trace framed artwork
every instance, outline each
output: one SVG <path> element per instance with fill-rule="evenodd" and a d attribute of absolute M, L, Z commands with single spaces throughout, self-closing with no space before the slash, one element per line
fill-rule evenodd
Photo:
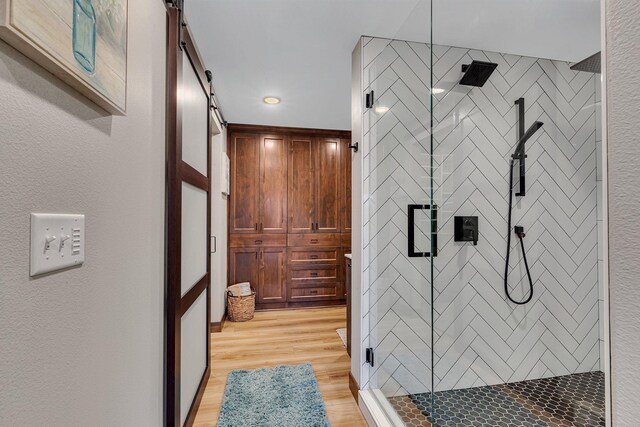
<path fill-rule="evenodd" d="M 128 0 L 0 0 L 0 37 L 104 109 L 112 114 L 124 114 L 126 110 L 127 60 L 127 42 Z"/>

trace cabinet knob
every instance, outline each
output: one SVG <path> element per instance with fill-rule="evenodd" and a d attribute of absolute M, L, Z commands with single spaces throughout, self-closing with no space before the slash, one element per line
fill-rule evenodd
<path fill-rule="evenodd" d="M 310 242 L 312 244 L 316 244 L 318 243 L 318 239 L 311 239 Z"/>
<path fill-rule="evenodd" d="M 255 240 L 255 244 L 258 245 L 262 244 L 263 242 L 263 240 Z"/>

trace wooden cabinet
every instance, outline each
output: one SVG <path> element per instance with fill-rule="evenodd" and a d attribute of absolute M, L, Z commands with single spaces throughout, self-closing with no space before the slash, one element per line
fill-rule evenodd
<path fill-rule="evenodd" d="M 232 133 L 231 137 L 230 150 L 231 170 L 230 219 L 230 233 L 287 233 L 287 208 L 286 204 L 287 190 L 287 162 L 288 140 L 285 136 L 236 133 Z"/>
<path fill-rule="evenodd" d="M 287 243 L 286 235 L 276 235 L 254 234 L 242 234 L 240 235 L 231 235 L 229 241 L 230 247 L 237 248 L 260 247 L 286 247 Z"/>
<path fill-rule="evenodd" d="M 280 128 L 244 125 L 229 125 L 229 154 L 231 162 L 231 193 L 229 203 L 229 284 L 245 281 L 251 282 L 257 293 L 257 309 L 268 309 L 343 304 L 345 299 L 345 268 L 343 242 L 350 231 L 351 159 L 349 132 Z"/>
<path fill-rule="evenodd" d="M 260 248 L 229 248 L 229 282 L 232 284 L 243 282 L 250 282 L 252 286 L 258 292 L 258 283 L 259 261 Z"/>
<path fill-rule="evenodd" d="M 288 177 L 288 217 L 289 225 L 288 229 L 289 233 L 312 233 L 315 229 L 315 217 L 316 197 L 314 147 L 313 137 L 297 136 L 292 136 L 289 150 Z"/>
<path fill-rule="evenodd" d="M 260 252 L 258 285 L 259 291 L 257 294 L 256 302 L 262 304 L 280 302 L 285 302 L 287 298 L 285 269 L 286 259 L 286 248 L 263 248 Z"/>
<path fill-rule="evenodd" d="M 292 137 L 289 156 L 288 201 L 289 233 L 334 232 L 340 232 L 341 201 L 340 196 L 341 175 L 340 162 L 341 143 L 339 138 L 313 137 L 306 137 Z"/>
<path fill-rule="evenodd" d="M 256 291 L 256 302 L 260 304 L 286 301 L 286 271 L 285 273 L 286 248 L 262 247 L 250 247 L 248 248 L 230 248 L 229 267 L 230 283 L 250 282 Z"/>
<path fill-rule="evenodd" d="M 341 193 L 340 188 L 341 183 L 340 160 L 341 144 L 339 138 L 316 138 L 315 143 L 315 185 L 316 189 L 315 194 L 316 198 L 315 203 L 315 232 L 330 233 L 340 232 L 340 217 L 341 213 L 340 198 Z"/>
<path fill-rule="evenodd" d="M 288 259 L 290 265 L 305 264 L 334 264 L 338 263 L 340 254 L 340 249 L 335 247 L 310 248 L 308 247 L 298 247 L 294 248 L 288 248 Z"/>
<path fill-rule="evenodd" d="M 260 220 L 259 206 L 260 154 L 259 136 L 255 134 L 231 134 L 229 148 L 230 164 L 230 173 L 229 226 L 230 233 L 257 233 Z"/>
<path fill-rule="evenodd" d="M 286 137 L 274 135 L 265 135 L 260 137 L 260 147 L 259 210 L 259 233 L 287 233 L 287 160 L 288 142 Z"/>
<path fill-rule="evenodd" d="M 344 300 L 343 290 L 342 269 L 339 257 L 341 252 L 340 247 L 322 247 L 318 248 L 300 247 L 288 247 L 288 256 L 287 278 L 288 288 L 288 302 L 323 300 Z"/>

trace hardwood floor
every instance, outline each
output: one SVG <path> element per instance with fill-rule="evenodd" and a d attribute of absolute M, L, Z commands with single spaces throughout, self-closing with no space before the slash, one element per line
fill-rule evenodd
<path fill-rule="evenodd" d="M 212 371 L 193 426 L 216 426 L 228 373 L 237 369 L 252 369 L 289 364 L 311 363 L 314 369 L 332 427 L 350 427 L 367 426 L 349 389 L 348 382 L 350 360 L 335 329 L 346 327 L 346 307 L 332 308 L 291 310 L 283 311 L 257 312 L 253 321 L 242 323 L 226 322 L 222 332 L 212 334 L 211 347 Z"/>

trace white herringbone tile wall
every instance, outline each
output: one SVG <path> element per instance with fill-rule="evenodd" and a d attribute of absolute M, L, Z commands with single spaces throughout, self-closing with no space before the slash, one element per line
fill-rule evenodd
<path fill-rule="evenodd" d="M 365 386 L 381 389 L 387 396 L 430 391 L 432 386 L 439 390 L 503 383 L 599 369 L 598 287 L 598 234 L 596 204 L 596 154 L 595 75 L 569 70 L 569 63 L 451 47 L 433 46 L 433 58 L 428 44 L 373 38 L 363 38 L 363 95 L 374 89 L 376 101 L 374 108 L 365 110 L 363 118 L 363 220 L 363 345 L 375 348 L 375 367 L 363 366 Z M 527 195 L 514 201 L 513 224 L 525 226 L 527 256 L 534 282 L 534 299 L 523 307 L 507 302 L 503 288 L 507 227 L 509 157 L 515 146 L 517 117 L 515 100 L 525 97 L 527 127 L 538 119 L 545 125 L 527 144 Z M 407 204 L 430 204 L 431 192 L 438 207 L 438 255 L 433 260 L 407 257 Z M 475 59 L 499 64 L 484 88 L 459 86 L 462 65 Z M 509 280 L 513 298 L 524 299 L 528 291 L 521 250 L 513 238 Z M 459 214 L 479 217 L 480 238 L 477 246 L 453 241 L 453 218 Z M 416 223 L 418 249 L 429 250 L 429 218 L 423 217 Z M 433 112 L 433 157 L 430 148 L 431 60 L 434 86 Z M 433 189 L 429 178 L 433 161 Z"/>

